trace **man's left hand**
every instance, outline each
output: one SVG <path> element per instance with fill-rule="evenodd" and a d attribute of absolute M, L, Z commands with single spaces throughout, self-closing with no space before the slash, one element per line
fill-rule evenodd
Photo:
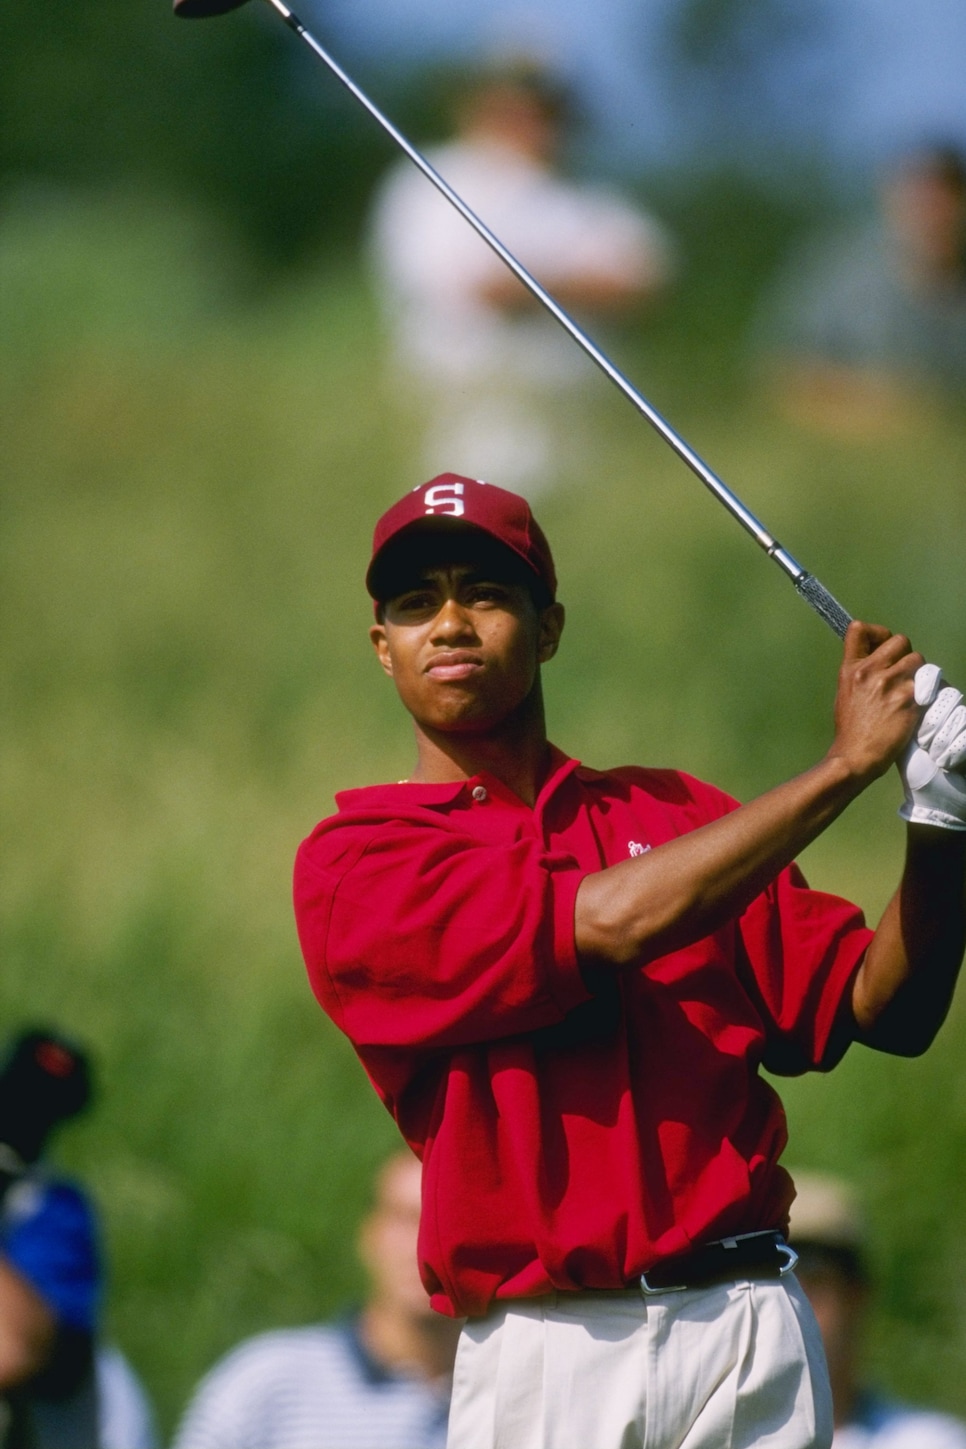
<path fill-rule="evenodd" d="M 916 700 L 925 710 L 915 735 L 899 764 L 906 798 L 899 811 L 900 816 L 911 823 L 926 824 L 952 830 L 966 830 L 966 708 L 961 691 L 945 685 L 938 665 L 925 664 L 917 672 L 915 680 Z"/>

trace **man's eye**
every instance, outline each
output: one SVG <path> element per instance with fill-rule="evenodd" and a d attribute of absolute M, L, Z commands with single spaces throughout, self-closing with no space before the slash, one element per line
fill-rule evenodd
<path fill-rule="evenodd" d="M 472 586 L 468 592 L 471 601 L 478 602 L 502 602 L 506 599 L 507 591 L 503 586 L 494 583 L 484 582 Z"/>
<path fill-rule="evenodd" d="M 413 591 L 397 597 L 393 602 L 394 609 L 409 612 L 421 611 L 433 606 L 434 601 L 433 597 L 428 591 Z"/>

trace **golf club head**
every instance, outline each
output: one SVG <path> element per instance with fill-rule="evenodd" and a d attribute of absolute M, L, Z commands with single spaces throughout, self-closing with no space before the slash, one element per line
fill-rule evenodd
<path fill-rule="evenodd" d="M 188 19 L 205 18 L 226 13 L 239 7 L 247 2 L 247 0 L 173 0 L 173 8 L 176 16 Z"/>

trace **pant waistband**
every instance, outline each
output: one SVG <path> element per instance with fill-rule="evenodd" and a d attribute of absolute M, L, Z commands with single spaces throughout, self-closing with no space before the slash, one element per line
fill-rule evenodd
<path fill-rule="evenodd" d="M 794 1269 L 798 1257 L 779 1232 L 769 1230 L 728 1237 L 705 1244 L 688 1253 L 664 1260 L 641 1275 L 638 1284 L 642 1293 L 648 1295 L 682 1291 L 745 1278 L 777 1279 Z"/>

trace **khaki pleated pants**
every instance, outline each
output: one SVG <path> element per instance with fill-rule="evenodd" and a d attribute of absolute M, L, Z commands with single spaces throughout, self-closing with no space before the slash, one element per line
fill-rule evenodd
<path fill-rule="evenodd" d="M 501 1305 L 487 1317 L 469 1321 L 461 1336 L 455 1368 L 448 1449 L 829 1449 L 832 1438 L 831 1398 L 823 1349 L 813 1313 L 793 1274 L 778 1281 L 745 1281 L 645 1298 L 638 1289 L 608 1293 L 561 1293 Z"/>

